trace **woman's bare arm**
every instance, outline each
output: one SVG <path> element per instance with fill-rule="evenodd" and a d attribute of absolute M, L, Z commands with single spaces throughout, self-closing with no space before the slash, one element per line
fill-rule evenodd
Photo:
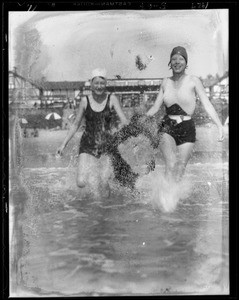
<path fill-rule="evenodd" d="M 209 100 L 201 81 L 198 77 L 194 77 L 193 80 L 194 80 L 196 93 L 198 94 L 199 98 L 205 109 L 207 113 L 211 118 L 216 125 L 217 125 L 219 132 L 219 141 L 221 141 L 224 139 L 223 128 L 222 124 L 215 109 Z"/>
<path fill-rule="evenodd" d="M 117 97 L 115 95 L 111 95 L 111 99 L 110 99 L 112 107 L 114 108 L 122 124 L 123 125 L 127 125 L 129 122 L 126 117 L 123 111 L 119 101 Z"/>
<path fill-rule="evenodd" d="M 148 111 L 146 114 L 148 116 L 152 116 L 158 112 L 163 102 L 164 87 L 166 80 L 167 79 L 164 79 L 161 85 L 158 95 L 154 104 Z"/>
<path fill-rule="evenodd" d="M 79 106 L 79 109 L 73 124 L 72 125 L 69 130 L 62 144 L 58 150 L 57 153 L 61 155 L 64 149 L 75 134 L 77 131 L 81 123 L 84 113 L 86 105 L 85 99 L 83 98 Z"/>

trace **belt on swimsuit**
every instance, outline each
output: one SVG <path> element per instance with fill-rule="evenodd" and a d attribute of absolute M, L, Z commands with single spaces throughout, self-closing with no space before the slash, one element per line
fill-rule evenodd
<path fill-rule="evenodd" d="M 192 119 L 191 118 L 191 116 L 179 115 L 168 115 L 169 118 L 177 121 L 178 124 L 184 121 Z"/>

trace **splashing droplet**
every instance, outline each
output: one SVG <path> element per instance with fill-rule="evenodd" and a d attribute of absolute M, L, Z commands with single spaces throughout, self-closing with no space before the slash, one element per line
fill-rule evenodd
<path fill-rule="evenodd" d="M 166 180 L 164 176 L 157 171 L 153 171 L 155 172 L 148 174 L 150 175 L 143 176 L 137 181 L 136 186 L 138 190 L 143 192 L 144 196 L 143 195 L 143 200 L 151 204 L 154 208 L 158 208 L 164 212 L 168 213 L 173 212 L 176 208 L 180 199 L 184 199 L 188 197 L 191 191 L 191 184 L 188 180 L 184 179 L 179 182 L 170 182 Z"/>

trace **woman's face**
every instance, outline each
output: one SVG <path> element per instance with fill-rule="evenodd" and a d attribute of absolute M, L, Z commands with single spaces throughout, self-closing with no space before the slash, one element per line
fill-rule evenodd
<path fill-rule="evenodd" d="M 171 69 L 172 67 L 173 72 L 178 73 L 179 73 L 183 72 L 186 68 L 187 64 L 185 59 L 184 58 L 184 57 L 179 54 L 176 54 L 172 56 L 170 64 L 171 64 Z"/>
<path fill-rule="evenodd" d="M 97 95 L 99 96 L 103 94 L 105 92 L 106 88 L 106 79 L 102 77 L 94 77 L 91 82 L 91 86 L 92 92 L 93 92 Z"/>

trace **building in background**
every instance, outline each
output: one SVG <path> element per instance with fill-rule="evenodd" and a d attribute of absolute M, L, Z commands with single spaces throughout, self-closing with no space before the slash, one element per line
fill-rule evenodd
<path fill-rule="evenodd" d="M 90 81 L 69 81 L 55 82 L 42 80 L 37 82 L 30 81 L 18 74 L 16 71 L 9 71 L 9 101 L 12 102 L 17 103 L 22 106 L 31 107 L 57 107 L 68 107 L 70 106 L 77 107 L 80 101 L 81 97 L 90 93 Z M 133 107 L 138 106 L 143 103 L 150 107 L 153 104 L 160 87 L 162 79 L 155 78 L 149 79 L 141 79 L 128 78 L 124 79 L 108 79 L 107 84 L 107 92 L 117 95 L 123 107 Z"/>
<path fill-rule="evenodd" d="M 9 103 L 15 102 L 14 103 L 17 107 L 34 108 L 65 108 L 70 109 L 78 107 L 81 97 L 90 93 L 90 81 L 64 81 L 58 82 L 46 81 L 43 79 L 39 82 L 33 82 L 16 73 L 16 69 L 13 71 L 9 71 Z M 131 108 L 143 105 L 147 108 L 153 105 L 160 88 L 162 80 L 161 78 L 122 78 L 118 76 L 114 79 L 107 79 L 107 91 L 110 93 L 114 93 L 119 99 L 123 108 Z M 215 78 L 208 76 L 208 78 L 203 81 L 207 94 L 213 102 L 215 98 L 220 102 L 221 100 L 228 103 L 229 99 L 229 87 L 228 73 L 227 73 L 221 78 Z"/>
<path fill-rule="evenodd" d="M 9 71 L 9 102 L 17 107 L 22 107 L 31 105 L 31 106 L 35 104 L 35 103 L 40 104 L 43 91 L 39 86 L 32 81 L 29 80 L 23 77 L 16 72 L 16 68 L 15 67 L 14 71 Z"/>

